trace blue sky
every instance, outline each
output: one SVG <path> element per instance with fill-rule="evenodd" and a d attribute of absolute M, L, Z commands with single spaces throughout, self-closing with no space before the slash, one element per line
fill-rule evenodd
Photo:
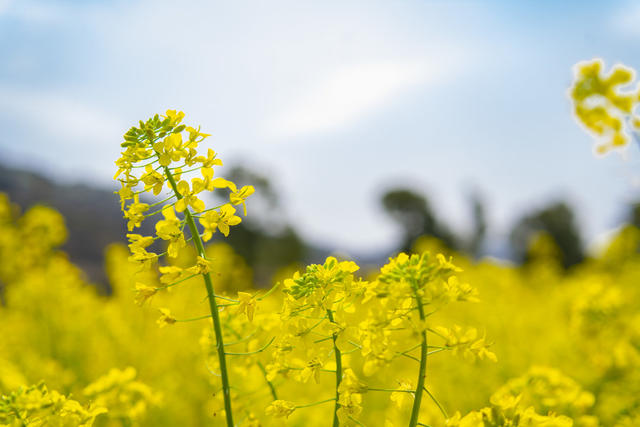
<path fill-rule="evenodd" d="M 347 251 L 374 251 L 392 246 L 398 231 L 379 208 L 379 195 L 386 189 L 402 184 L 428 194 L 441 217 L 462 231 L 468 227 L 467 193 L 475 188 L 487 198 L 492 234 L 503 235 L 518 216 L 551 200 L 567 197 L 577 209 L 579 222 L 591 240 L 618 224 L 626 203 L 639 197 L 637 147 L 604 158 L 593 156 L 592 141 L 575 123 L 567 96 L 575 62 L 601 56 L 608 66 L 619 62 L 640 69 L 640 2 L 319 1 L 224 2 L 0 0 L 0 157 L 3 162 L 35 169 L 61 180 L 110 186 L 122 133 L 138 120 L 173 107 L 187 112 L 187 122 L 199 124 L 213 136 L 208 140 L 226 163 L 244 162 L 269 175 L 280 192 L 289 218 L 308 239 Z"/>

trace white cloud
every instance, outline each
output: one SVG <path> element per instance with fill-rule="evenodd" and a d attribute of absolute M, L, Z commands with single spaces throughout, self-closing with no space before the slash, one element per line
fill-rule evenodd
<path fill-rule="evenodd" d="M 11 0 L 0 0 L 0 16 L 4 14 L 8 9 L 11 3 Z"/>
<path fill-rule="evenodd" d="M 610 25 L 613 29 L 615 31 L 626 36 L 636 37 L 640 37 L 640 3 L 632 2 L 628 2 L 621 7 L 618 8 L 611 18 Z"/>
<path fill-rule="evenodd" d="M 113 115 L 64 95 L 52 92 L 48 93 L 10 89 L 11 88 L 0 88 L 0 109 L 12 115 L 29 122 L 34 128 L 38 129 L 43 133 L 74 142 L 81 143 L 89 139 L 93 140 L 120 134 L 125 127 L 121 121 Z"/>
<path fill-rule="evenodd" d="M 22 0 L 18 1 L 8 0 L 0 0 L 0 15 L 5 15 L 11 18 L 24 22 L 29 22 L 39 24 L 51 23 L 64 21 L 68 19 L 72 12 L 71 8 L 56 2 L 51 2 L 35 0 Z"/>
<path fill-rule="evenodd" d="M 306 94 L 296 100 L 285 110 L 268 119 L 266 125 L 267 132 L 271 137 L 285 138 L 332 130 L 348 125 L 388 104 L 394 98 L 411 88 L 441 80 L 449 68 L 435 62 L 417 61 L 394 62 L 390 61 L 358 64 L 340 68 L 327 76 L 324 80 L 312 85 Z"/>

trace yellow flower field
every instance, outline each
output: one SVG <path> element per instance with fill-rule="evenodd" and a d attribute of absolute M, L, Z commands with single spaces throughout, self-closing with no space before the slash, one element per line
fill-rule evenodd
<path fill-rule="evenodd" d="M 129 245 L 113 244 L 105 249 L 104 261 L 112 294 L 102 296 L 60 249 L 67 237 L 64 217 L 49 207 L 37 206 L 23 212 L 2 193 L 0 199 L 0 426 L 279 426 L 440 426 L 459 427 L 520 426 L 640 426 L 640 230 L 631 226 L 620 229 L 600 253 L 565 271 L 549 236 L 539 235 L 530 250 L 530 262 L 519 266 L 489 258 L 476 261 L 427 237 L 416 240 L 412 253 L 398 253 L 384 265 L 363 267 L 355 260 L 332 257 L 299 270 L 295 265 L 276 274 L 269 289 L 256 289 L 250 266 L 225 243 L 210 240 L 217 233 L 227 237 L 247 214 L 247 201 L 255 190 L 218 176 L 222 164 L 199 128 L 183 124 L 184 113 L 171 110 L 135 125 L 125 135 L 116 175 Z M 632 81 L 632 72 L 620 67 L 604 76 L 600 61 L 579 65 L 572 93 L 577 118 L 599 138 L 600 153 L 626 145 L 639 122 L 633 111 L 640 99 L 637 90 L 619 90 Z M 200 196 L 212 191 L 227 193 L 226 203 L 208 207 Z M 143 222 L 153 224 L 153 236 L 135 233 Z"/>

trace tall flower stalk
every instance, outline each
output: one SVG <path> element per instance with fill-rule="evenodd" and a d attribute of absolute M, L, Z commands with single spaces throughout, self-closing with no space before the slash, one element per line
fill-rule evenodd
<path fill-rule="evenodd" d="M 410 427 L 414 427 L 418 425 L 419 414 L 422 401 L 423 390 L 425 389 L 426 371 L 428 352 L 428 346 L 426 330 L 420 330 L 420 362 L 416 388 L 415 391 L 414 400 L 409 425 Z M 420 321 L 423 322 L 426 320 L 422 299 L 419 293 L 415 290 L 414 295 L 419 315 Z"/>
<path fill-rule="evenodd" d="M 283 333 L 277 340 L 271 363 L 266 368 L 269 376 L 275 378 L 278 374 L 289 375 L 304 384 L 313 378 L 317 384 L 321 375 L 326 373 L 335 375 L 334 397 L 309 404 L 299 405 L 293 402 L 275 400 L 268 409 L 269 414 L 277 416 L 287 416 L 295 410 L 333 401 L 334 405 L 331 424 L 336 427 L 360 413 L 361 409 L 360 390 L 353 385 L 357 382 L 352 371 L 343 359 L 343 348 L 353 348 L 347 341 L 352 337 L 354 328 L 349 331 L 345 317 L 347 313 L 353 312 L 355 303 L 361 296 L 364 291 L 365 282 L 355 279 L 353 273 L 360 268 L 352 261 L 339 262 L 335 257 L 328 257 L 324 264 L 315 264 L 308 266 L 303 274 L 296 272 L 293 277 L 284 281 L 284 289 L 285 299 L 280 317 Z M 332 358 L 336 369 L 325 369 L 331 362 Z"/>
<path fill-rule="evenodd" d="M 373 391 L 391 391 L 391 399 L 401 408 L 409 395 L 414 397 L 408 427 L 415 427 L 421 424 L 419 419 L 424 395 L 428 395 L 442 412 L 444 417 L 448 418 L 446 411 L 426 387 L 427 363 L 428 356 L 446 350 L 462 354 L 471 359 L 486 359 L 495 360 L 495 355 L 488 350 L 484 337 L 480 338 L 474 328 L 465 330 L 454 326 L 453 330 L 439 326 L 430 327 L 430 317 L 448 303 L 456 301 L 477 301 L 477 290 L 469 285 L 460 283 L 456 275 L 461 270 L 440 254 L 433 258 L 429 253 L 408 255 L 401 253 L 382 268 L 376 281 L 372 283 L 367 292 L 368 298 L 373 302 L 372 313 L 379 313 L 376 318 L 364 328 L 367 336 L 364 341 L 363 353 L 365 357 L 364 372 L 372 373 L 387 361 L 391 361 L 399 357 L 407 357 L 419 363 L 417 379 L 414 386 L 408 381 L 401 381 L 400 389 L 369 389 Z M 392 333 L 407 333 L 411 334 L 401 342 L 417 338 L 418 343 L 404 351 L 391 351 L 386 343 Z M 445 341 L 442 346 L 428 346 L 428 333 L 434 334 Z M 418 358 L 410 353 L 419 348 L 420 352 Z"/>
<path fill-rule="evenodd" d="M 342 365 L 342 355 L 340 350 L 337 344 L 338 337 L 338 333 L 334 332 L 332 335 L 333 347 L 333 351 L 335 356 L 336 370 L 336 400 L 334 410 L 333 427 L 339 427 L 339 421 L 338 412 L 340 408 L 340 386 L 342 379 L 343 374 Z M 332 309 L 327 309 L 327 319 L 333 324 L 337 324 L 334 318 Z"/>
<path fill-rule="evenodd" d="M 218 231 L 227 236 L 231 226 L 239 224 L 242 220 L 235 213 L 234 205 L 242 205 L 246 216 L 245 199 L 255 191 L 252 186 L 246 186 L 239 189 L 233 182 L 220 178 L 213 178 L 214 172 L 213 167 L 223 165 L 212 149 L 207 149 L 207 156 L 198 154 L 197 147 L 208 135 L 195 128 L 181 124 L 185 113 L 168 110 L 165 116 L 157 115 L 129 130 L 124 136 L 122 156 L 115 163 L 119 167 L 115 177 L 123 186 L 118 192 L 129 232 L 142 225 L 143 221 L 161 214 L 163 218 L 155 223 L 156 236 L 127 234 L 132 255 L 129 259 L 147 267 L 153 267 L 163 256 L 170 259 L 177 257 L 180 250 L 190 242 L 195 246 L 197 257 L 195 265 L 185 269 L 171 264 L 159 266 L 161 286 L 152 286 L 142 283 L 136 283 L 136 302 L 143 304 L 158 292 L 179 284 L 192 277 L 202 276 L 207 293 L 210 315 L 186 320 L 196 320 L 211 317 L 216 343 L 227 427 L 234 426 L 231 399 L 231 391 L 219 310 L 211 276 L 212 265 L 205 252 L 204 244 Z M 229 202 L 213 208 L 208 208 L 199 196 L 201 192 L 227 188 L 230 192 Z M 151 193 L 156 196 L 168 189 L 168 193 L 161 201 L 151 204 L 140 201 L 140 194 Z M 160 326 L 177 322 L 168 309 L 161 307 L 158 322 Z M 158 240 L 164 240 L 167 245 L 166 252 L 158 254 L 147 249 Z M 185 236 L 185 227 L 189 227 L 190 237 Z M 204 231 L 200 233 L 196 218 Z M 188 133 L 187 140 L 182 139 L 184 132 Z M 240 306 L 242 301 L 231 300 Z"/>

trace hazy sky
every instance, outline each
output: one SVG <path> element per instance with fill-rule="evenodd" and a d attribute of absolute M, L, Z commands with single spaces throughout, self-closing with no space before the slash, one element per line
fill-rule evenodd
<path fill-rule="evenodd" d="M 381 192 L 398 184 L 427 193 L 443 219 L 464 230 L 469 220 L 468 193 L 476 188 L 487 200 L 493 233 L 503 233 L 520 214 L 554 199 L 567 198 L 576 206 L 581 225 L 591 238 L 618 224 L 625 203 L 639 197 L 637 147 L 630 147 L 626 156 L 594 157 L 591 138 L 575 124 L 567 94 L 575 62 L 601 56 L 609 66 L 617 61 L 640 69 L 640 3 L 618 2 L 324 1 L 62 1 L 0 0 L 0 162 L 31 168 L 63 180 L 110 186 L 122 134 L 138 120 L 173 107 L 187 112 L 186 122 L 197 124 L 213 135 L 208 141 L 226 163 L 245 162 L 271 177 L 282 198 L 289 217 L 306 238 L 345 250 L 371 251 L 391 245 L 398 232 L 378 206 Z"/>

